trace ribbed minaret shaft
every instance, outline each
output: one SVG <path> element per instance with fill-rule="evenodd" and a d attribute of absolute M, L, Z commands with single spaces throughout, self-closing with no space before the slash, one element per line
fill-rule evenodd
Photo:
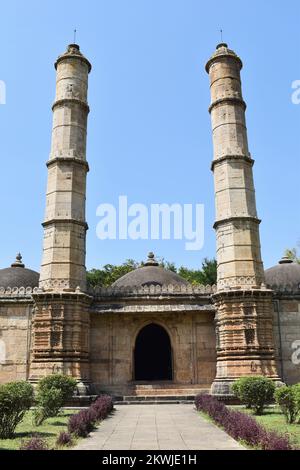
<path fill-rule="evenodd" d="M 80 393 L 86 393 L 90 377 L 89 360 L 89 336 L 90 322 L 89 307 L 92 300 L 86 293 L 86 271 L 85 267 L 86 235 L 87 225 L 85 219 L 86 177 L 88 166 L 86 159 L 86 143 L 87 119 L 89 110 L 87 102 L 88 76 L 91 69 L 90 63 L 81 53 L 78 44 L 68 45 L 67 51 L 57 59 L 55 66 L 57 71 L 56 96 L 53 108 L 53 124 L 51 154 L 48 163 L 48 179 L 44 228 L 44 237 L 43 254 L 40 277 L 40 289 L 33 296 L 35 304 L 35 312 L 33 317 L 30 370 L 30 380 L 36 382 L 42 377 L 56 373 L 70 375 L 78 380 Z"/>
<path fill-rule="evenodd" d="M 216 219 L 215 225 L 217 240 L 218 279 L 218 288 L 251 286 L 258 287 L 264 282 L 264 274 L 260 248 L 259 225 L 260 221 L 257 216 L 252 167 L 254 163 L 249 152 L 245 116 L 246 105 L 242 96 L 240 72 L 242 63 L 238 56 L 228 48 L 226 44 L 220 44 L 205 68 L 210 75 L 211 89 L 211 104 L 210 109 L 213 135 L 214 157 L 212 168 L 214 173 L 215 189 Z"/>
<path fill-rule="evenodd" d="M 75 290 L 78 286 L 83 292 L 86 288 L 86 271 L 85 267 L 86 235 L 87 226 L 85 218 L 86 178 L 88 167 L 86 160 L 86 146 L 87 118 L 89 111 L 87 101 L 88 75 L 91 69 L 90 63 L 81 53 L 77 44 L 68 45 L 67 52 L 60 56 L 55 64 L 57 73 L 55 102 L 53 106 L 53 123 L 51 153 L 48 163 L 48 177 L 45 220 L 43 224 L 44 230 L 44 236 L 43 253 L 40 277 L 40 287 L 46 290 Z"/>
<path fill-rule="evenodd" d="M 214 154 L 212 169 L 214 174 L 216 215 L 215 227 L 217 242 L 218 286 L 217 293 L 213 296 L 216 309 L 217 356 L 217 367 L 216 378 L 212 386 L 212 393 L 219 395 L 231 394 L 231 385 L 238 377 L 254 375 L 265 375 L 278 381 L 274 353 L 272 291 L 264 287 L 264 272 L 261 257 L 259 230 L 260 221 L 257 216 L 252 168 L 254 163 L 249 152 L 245 116 L 246 105 L 243 99 L 240 74 L 242 63 L 239 57 L 225 44 L 220 44 L 206 66 L 211 85 L 211 104 L 210 109 L 212 125 Z"/>

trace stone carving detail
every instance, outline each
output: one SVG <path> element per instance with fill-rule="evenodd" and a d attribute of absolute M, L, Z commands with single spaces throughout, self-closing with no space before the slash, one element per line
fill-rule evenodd
<path fill-rule="evenodd" d="M 181 295 L 185 294 L 190 295 L 198 294 L 202 295 L 213 294 L 217 292 L 217 286 L 189 285 L 174 286 L 172 285 L 162 285 L 164 286 L 152 285 L 154 286 L 134 287 L 136 288 L 128 287 L 115 288 L 107 287 L 90 287 L 88 290 L 88 294 L 95 296 L 103 296 L 108 297 L 116 295 L 130 295 L 134 296 L 143 295 L 157 295 L 164 294 Z M 8 288 L 0 287 L 0 297 L 23 297 L 30 296 L 33 294 L 43 293 L 45 290 L 37 287 L 34 288 L 30 287 L 6 287 Z M 288 285 L 272 285 L 264 286 L 260 287 L 264 289 L 268 288 L 272 290 L 276 293 L 287 294 L 295 294 L 300 292 L 300 285 L 296 288 L 292 285 L 286 284 Z M 249 280 L 249 284 L 243 284 L 252 287 L 252 284 Z M 231 289 L 231 287 L 226 284 L 226 289 Z M 54 284 L 53 286 L 52 285 L 54 291 Z"/>
<path fill-rule="evenodd" d="M 40 289 L 36 287 L 35 288 L 29 287 L 19 287 L 21 288 L 15 287 L 8 287 L 6 288 L 0 287 L 0 297 L 27 297 L 32 295 L 33 294 L 40 292 Z"/>
<path fill-rule="evenodd" d="M 70 283 L 68 279 L 55 279 L 51 280 L 48 280 L 41 283 L 41 287 L 46 290 L 49 289 L 65 289 L 70 288 Z"/>
<path fill-rule="evenodd" d="M 124 287 L 115 288 L 109 287 L 97 287 L 88 289 L 90 295 L 107 297 L 116 296 L 129 295 L 133 296 L 146 295 L 169 295 L 167 294 L 176 295 L 188 295 L 201 294 L 203 295 L 208 294 L 212 294 L 216 292 L 216 286 L 205 286 L 199 285 L 195 286 L 189 285 L 188 286 L 182 285 L 171 285 L 149 285 L 141 287 L 138 286 L 133 288 L 124 286 Z"/>
<path fill-rule="evenodd" d="M 246 276 L 240 277 L 242 276 L 238 277 L 233 277 L 224 281 L 222 280 L 218 281 L 218 290 L 230 288 L 236 288 L 236 286 L 256 286 L 257 284 L 257 277 L 253 276 Z M 260 279 L 260 286 L 263 282 L 263 279 Z"/>

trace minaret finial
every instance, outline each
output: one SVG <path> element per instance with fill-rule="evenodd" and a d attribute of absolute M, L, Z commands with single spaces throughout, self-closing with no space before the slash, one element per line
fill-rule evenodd
<path fill-rule="evenodd" d="M 143 265 L 146 266 L 157 266 L 160 264 L 156 261 L 155 256 L 153 252 L 149 252 L 147 262 Z"/>
<path fill-rule="evenodd" d="M 220 29 L 221 43 L 223 43 L 223 29 Z"/>
<path fill-rule="evenodd" d="M 77 30 L 75 27 L 74 32 L 74 39 L 73 44 L 76 44 L 76 40 Z"/>
<path fill-rule="evenodd" d="M 13 263 L 12 263 L 11 267 L 20 267 L 24 268 L 25 266 L 22 261 L 22 257 L 21 253 L 17 253 L 15 262 Z"/>

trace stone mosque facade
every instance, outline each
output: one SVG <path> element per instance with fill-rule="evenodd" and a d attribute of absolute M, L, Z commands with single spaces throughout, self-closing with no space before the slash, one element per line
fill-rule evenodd
<path fill-rule="evenodd" d="M 78 380 L 78 394 L 94 395 L 105 391 L 117 396 L 142 396 L 147 394 L 159 396 L 193 395 L 204 390 L 222 396 L 230 395 L 230 385 L 240 376 L 262 375 L 291 384 L 300 382 L 300 265 L 283 257 L 277 266 L 264 271 L 261 255 L 259 231 L 260 222 L 257 213 L 252 169 L 254 162 L 248 148 L 245 114 L 246 106 L 242 96 L 240 72 L 242 68 L 241 59 L 225 43 L 219 44 L 205 67 L 210 79 L 211 99 L 210 111 L 212 124 L 214 158 L 211 166 L 215 185 L 218 280 L 216 286 L 193 286 L 174 273 L 159 266 L 153 253 L 149 253 L 145 265 L 120 278 L 109 288 L 98 287 L 91 289 L 87 287 L 85 262 L 87 221 L 85 217 L 86 177 L 89 167 L 86 158 L 86 136 L 89 108 L 87 100 L 88 80 L 91 65 L 75 43 L 56 61 L 56 95 L 53 111 L 52 143 L 49 161 L 44 228 L 43 253 L 40 274 L 26 268 L 19 254 L 11 267 L 0 270 L 0 383 L 25 379 L 35 383 L 43 376 L 55 373 L 69 374 Z"/>

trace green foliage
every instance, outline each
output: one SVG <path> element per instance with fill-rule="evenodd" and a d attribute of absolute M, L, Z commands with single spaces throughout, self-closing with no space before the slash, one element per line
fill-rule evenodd
<path fill-rule="evenodd" d="M 32 385 L 26 382 L 14 382 L 6 384 L 0 386 L 0 438 L 5 439 L 11 438 L 13 435 L 16 427 L 22 420 L 26 411 L 29 410 L 33 403 L 34 394 Z"/>
<path fill-rule="evenodd" d="M 38 390 L 42 392 L 54 388 L 59 389 L 62 393 L 63 399 L 66 400 L 73 396 L 76 386 L 76 381 L 73 377 L 67 376 L 60 374 L 53 374 L 45 377 L 40 380 L 38 386 Z"/>
<path fill-rule="evenodd" d="M 114 265 L 108 264 L 103 267 L 103 269 L 93 269 L 87 272 L 87 280 L 88 284 L 92 287 L 100 286 L 104 287 L 108 287 L 121 277 L 137 268 L 139 264 L 133 260 L 129 260 L 125 261 L 122 265 Z"/>
<path fill-rule="evenodd" d="M 76 380 L 71 377 L 58 374 L 50 376 L 48 376 L 41 379 L 38 385 L 36 399 L 37 407 L 34 413 L 34 419 L 37 426 L 41 425 L 45 419 L 52 417 L 57 416 L 65 401 L 72 397 L 76 387 Z"/>
<path fill-rule="evenodd" d="M 217 265 L 216 260 L 210 260 L 205 258 L 202 263 L 202 269 L 196 270 L 190 269 L 183 266 L 177 269 L 175 263 L 166 261 L 162 258 L 159 263 L 159 266 L 179 274 L 182 277 L 192 284 L 197 285 L 197 284 L 206 285 L 214 285 L 217 281 Z M 108 287 L 114 283 L 117 279 L 139 267 L 144 266 L 144 262 L 140 263 L 130 259 L 119 265 L 112 265 L 110 264 L 106 265 L 101 269 L 93 269 L 87 272 L 87 281 L 89 286 L 94 287 L 99 286 Z"/>
<path fill-rule="evenodd" d="M 274 396 L 275 388 L 275 384 L 271 379 L 261 376 L 256 376 L 254 377 L 244 377 L 236 381 L 232 386 L 232 391 L 247 408 L 253 409 L 255 414 L 259 415 L 263 414 L 265 406 L 273 400 Z"/>
<path fill-rule="evenodd" d="M 241 377 L 241 378 L 237 380 L 232 384 L 231 389 L 234 394 L 246 407 L 246 408 L 251 409 L 252 404 L 252 400 L 249 398 L 248 387 L 249 377 Z"/>
<path fill-rule="evenodd" d="M 291 249 L 287 249 L 285 252 L 285 256 L 297 263 L 300 264 L 300 257 L 299 257 L 297 248 L 293 248 Z"/>
<path fill-rule="evenodd" d="M 202 270 L 194 270 L 183 267 L 179 268 L 178 274 L 185 279 L 190 283 L 194 285 L 198 284 L 205 285 L 212 285 L 216 284 L 217 280 L 217 264 L 216 260 L 209 260 L 206 257 L 202 263 Z"/>
<path fill-rule="evenodd" d="M 38 392 L 36 401 L 37 407 L 34 411 L 34 421 L 37 426 L 39 426 L 43 423 L 45 419 L 52 417 L 57 416 L 60 410 L 64 403 L 63 396 L 61 390 L 55 388 L 51 388 L 42 392 L 42 393 Z"/>
<path fill-rule="evenodd" d="M 300 384 L 290 386 L 285 386 L 278 388 L 275 392 L 275 399 L 286 419 L 287 423 L 291 424 L 295 423 L 300 414 Z"/>

